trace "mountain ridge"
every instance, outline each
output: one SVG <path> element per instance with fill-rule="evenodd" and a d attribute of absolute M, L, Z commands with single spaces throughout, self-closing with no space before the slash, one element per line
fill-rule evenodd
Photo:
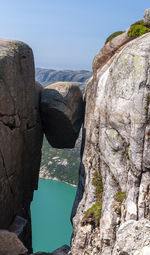
<path fill-rule="evenodd" d="M 76 82 L 80 83 L 84 83 L 92 76 L 92 72 L 91 72 L 87 70 L 60 70 L 41 68 L 37 67 L 36 69 L 35 67 L 35 74 L 36 80 L 42 84 L 43 86 L 44 87 L 48 85 L 49 84 L 60 81 Z"/>

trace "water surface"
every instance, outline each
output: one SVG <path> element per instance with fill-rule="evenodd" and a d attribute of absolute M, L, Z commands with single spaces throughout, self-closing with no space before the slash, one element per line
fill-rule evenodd
<path fill-rule="evenodd" d="M 70 221 L 70 216 L 73 203 L 75 196 L 76 190 L 77 189 L 73 187 L 64 183 L 50 180 L 40 179 L 39 182 L 39 186 L 38 191 L 34 191 L 34 198 L 31 206 L 32 228 L 32 240 L 34 252 L 41 251 L 50 252 L 56 249 L 65 244 L 70 245 L 70 239 L 72 232 L 72 227 Z"/>

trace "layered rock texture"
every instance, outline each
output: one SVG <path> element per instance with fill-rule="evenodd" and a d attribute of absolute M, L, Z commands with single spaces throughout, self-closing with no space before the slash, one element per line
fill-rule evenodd
<path fill-rule="evenodd" d="M 21 42 L 0 39 L 0 229 L 9 229 L 17 234 L 29 250 L 32 250 L 31 247 L 30 202 L 32 201 L 33 193 L 34 189 L 37 189 L 38 179 L 38 175 L 41 157 L 41 150 L 43 135 L 39 113 L 39 93 L 35 86 L 34 65 L 32 50 L 25 44 Z"/>
<path fill-rule="evenodd" d="M 47 139 L 52 146 L 56 148 L 73 148 L 78 137 L 82 122 L 83 122 L 83 102 L 82 93 L 78 86 L 74 83 L 66 82 L 60 82 L 49 85 L 42 91 L 41 100 L 41 104 L 42 122 L 44 131 L 46 135 Z"/>
<path fill-rule="evenodd" d="M 100 254 L 105 255 L 133 255 L 149 254 L 150 246 L 149 232 L 150 218 L 150 110 L 150 32 L 144 35 L 123 45 L 108 58 L 103 65 L 101 62 L 94 69 L 94 77 L 90 79 L 86 87 L 86 100 L 85 118 L 83 130 L 82 159 L 80 170 L 80 176 L 78 189 L 72 213 L 74 232 L 70 254 L 75 255 L 96 255 Z M 118 36 L 119 41 L 125 35 Z M 98 54 L 101 56 L 106 53 L 102 52 Z"/>

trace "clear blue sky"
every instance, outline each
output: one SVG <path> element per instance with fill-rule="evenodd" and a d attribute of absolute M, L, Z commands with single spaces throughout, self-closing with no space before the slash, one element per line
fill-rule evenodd
<path fill-rule="evenodd" d="M 93 58 L 103 45 L 107 36 L 116 31 L 125 29 L 136 20 L 142 19 L 145 8 L 150 8 L 150 0 L 127 0 L 123 1 L 119 0 L 0 0 L 0 8 L 1 12 L 0 17 L 0 37 L 5 38 L 21 40 L 25 42 L 31 46 L 33 50 L 35 59 L 35 65 L 41 67 L 59 69 L 86 69 L 91 70 Z"/>

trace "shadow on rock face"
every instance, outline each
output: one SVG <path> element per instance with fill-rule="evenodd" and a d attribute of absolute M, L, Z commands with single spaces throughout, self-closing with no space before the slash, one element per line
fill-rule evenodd
<path fill-rule="evenodd" d="M 78 137 L 79 133 L 83 120 L 83 113 L 84 111 L 82 93 L 77 85 L 73 83 L 67 83 L 62 82 L 47 86 L 42 92 L 41 99 L 41 113 L 43 129 L 45 133 L 47 139 L 52 146 L 56 148 L 73 148 Z"/>

